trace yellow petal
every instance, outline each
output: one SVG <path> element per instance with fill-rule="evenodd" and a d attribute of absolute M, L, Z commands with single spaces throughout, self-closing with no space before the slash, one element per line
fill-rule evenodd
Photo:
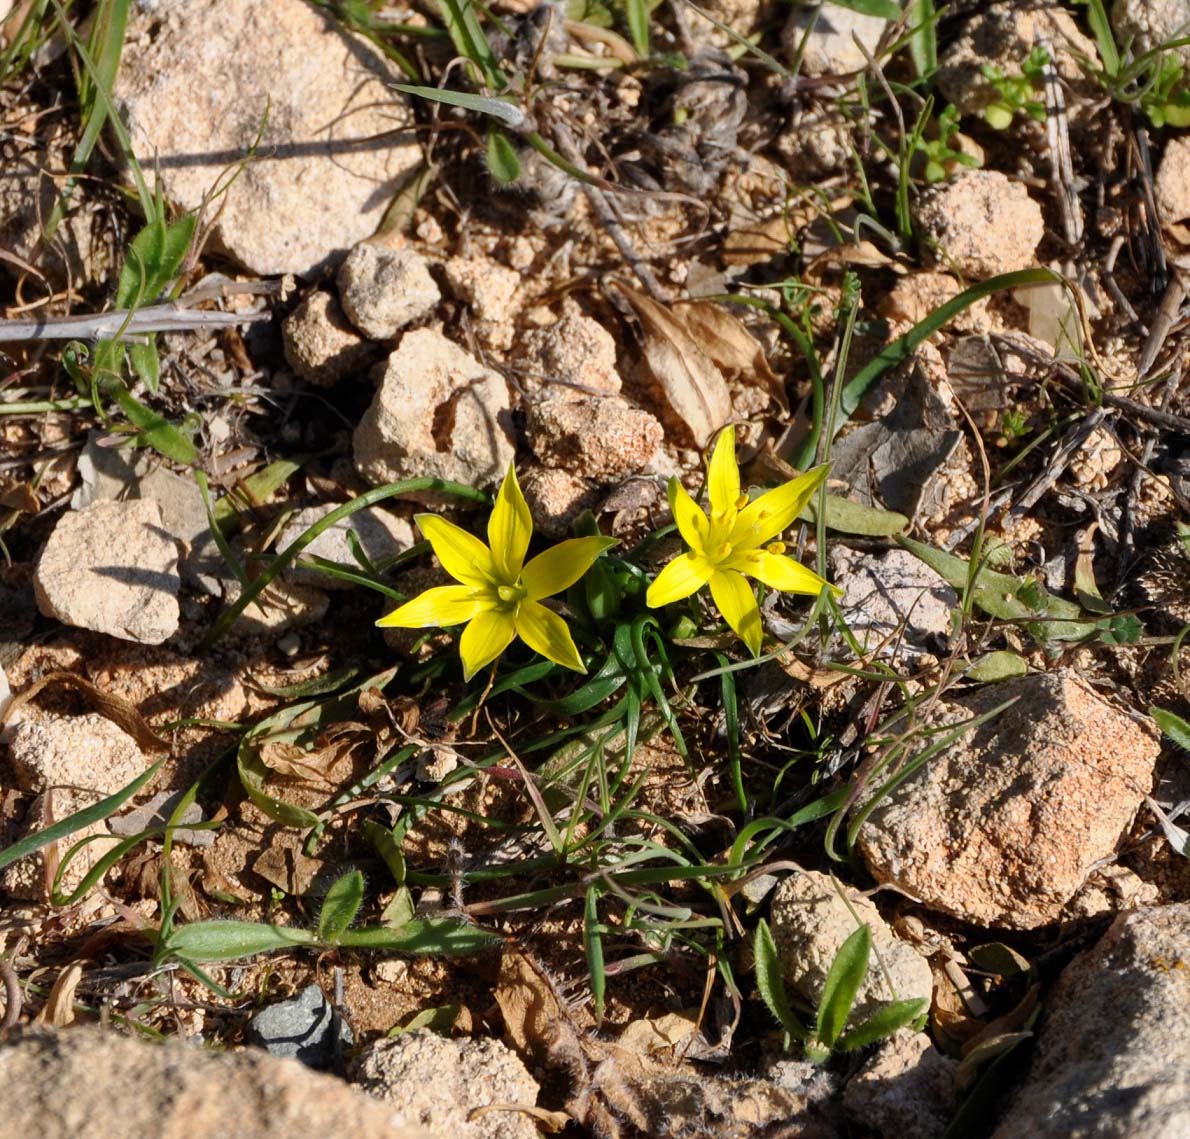
<path fill-rule="evenodd" d="M 489 609 L 479 613 L 467 624 L 460 638 L 460 652 L 466 680 L 500 656 L 516 635 L 514 616 L 511 611 L 504 609 Z"/>
<path fill-rule="evenodd" d="M 462 583 L 479 588 L 490 588 L 495 574 L 493 560 L 487 547 L 477 538 L 447 520 L 433 514 L 419 514 L 415 519 L 446 572 Z"/>
<path fill-rule="evenodd" d="M 706 539 L 709 528 L 709 521 L 705 515 L 679 481 L 675 478 L 671 483 L 671 501 L 674 518 L 681 535 L 689 547 L 698 554 L 705 554 Z"/>
<path fill-rule="evenodd" d="M 519 607 L 515 620 L 516 632 L 527 645 L 539 654 L 556 663 L 579 672 L 587 672 L 566 624 L 557 614 L 535 601 L 525 601 Z"/>
<path fill-rule="evenodd" d="M 718 570 L 710 578 L 711 593 L 717 607 L 729 625 L 744 641 L 755 656 L 759 654 L 763 635 L 760 613 L 753 591 L 742 574 L 731 570 Z"/>
<path fill-rule="evenodd" d="M 742 562 L 735 567 L 774 589 L 784 592 L 816 595 L 829 584 L 815 573 L 792 558 L 760 550 L 748 558 L 746 564 Z"/>
<path fill-rule="evenodd" d="M 682 554 L 670 561 L 651 584 L 646 595 L 646 604 L 652 608 L 658 608 L 691 595 L 703 586 L 711 577 L 712 567 L 704 557 L 691 554 Z"/>
<path fill-rule="evenodd" d="M 802 511 L 811 497 L 826 479 L 829 467 L 824 464 L 762 495 L 749 504 L 739 515 L 734 532 L 736 538 L 734 545 L 746 540 L 750 545 L 761 545 L 775 538 L 789 527 Z"/>
<path fill-rule="evenodd" d="M 510 465 L 497 496 L 487 527 L 488 540 L 493 561 L 500 577 L 507 585 L 515 582 L 520 573 L 533 531 L 532 518 L 516 477 L 514 466 Z"/>
<path fill-rule="evenodd" d="M 469 586 L 454 585 L 430 588 L 376 622 L 378 626 L 408 628 L 452 626 L 469 621 L 488 603 Z"/>
<path fill-rule="evenodd" d="M 520 578 L 530 601 L 536 601 L 556 594 L 568 588 L 582 577 L 602 551 L 615 544 L 615 539 L 595 536 L 566 540 L 533 558 L 524 568 Z"/>
<path fill-rule="evenodd" d="M 712 514 L 722 514 L 734 507 L 740 496 L 740 476 L 735 453 L 735 426 L 728 426 L 720 432 L 708 466 L 708 492 Z"/>

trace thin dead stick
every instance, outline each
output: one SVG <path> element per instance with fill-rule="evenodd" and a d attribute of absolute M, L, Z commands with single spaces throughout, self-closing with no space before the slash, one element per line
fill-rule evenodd
<path fill-rule="evenodd" d="M 19 1018 L 22 1007 L 22 995 L 18 977 L 10 961 L 6 958 L 0 957 L 0 980 L 2 980 L 6 996 L 6 1005 L 3 1019 L 0 1023 L 0 1032 L 4 1032 L 16 1024 Z"/>
<path fill-rule="evenodd" d="M 134 311 L 118 310 L 101 314 L 63 317 L 40 317 L 24 319 L 0 320 L 0 343 L 51 340 L 89 340 L 110 339 L 118 335 L 133 336 L 152 333 L 229 327 L 272 319 L 269 312 L 243 314 L 189 309 L 173 302 L 145 307 Z"/>
<path fill-rule="evenodd" d="M 1067 244 L 1073 248 L 1081 241 L 1084 230 L 1083 212 L 1075 187 L 1066 103 L 1059 76 L 1053 61 L 1055 57 L 1052 46 L 1046 39 L 1039 39 L 1037 45 L 1045 49 L 1047 57 L 1043 72 L 1046 112 L 1046 134 L 1051 157 L 1050 181 L 1059 205 Z"/>

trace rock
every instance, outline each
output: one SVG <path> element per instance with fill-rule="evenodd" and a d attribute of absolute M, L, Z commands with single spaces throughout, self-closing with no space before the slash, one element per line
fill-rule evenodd
<path fill-rule="evenodd" d="M 295 1059 L 314 1070 L 327 1070 L 335 1065 L 338 1051 L 337 1042 L 342 1046 L 349 1046 L 355 1041 L 351 1030 L 328 1001 L 318 984 L 310 984 L 291 999 L 271 1004 L 251 1018 L 245 1031 L 245 1040 L 279 1058 Z"/>
<path fill-rule="evenodd" d="M 880 315 L 891 321 L 903 322 L 912 325 L 920 322 L 962 291 L 962 287 L 954 277 L 947 273 L 935 271 L 923 271 L 900 276 L 891 290 L 879 299 L 877 307 Z M 948 323 L 949 327 L 968 332 L 986 331 L 988 326 L 988 301 L 985 297 L 954 316 Z"/>
<path fill-rule="evenodd" d="M 96 501 L 89 506 L 62 516 L 36 562 L 33 581 L 39 610 L 45 615 L 70 625 L 146 644 L 158 644 L 168 639 L 178 628 L 180 613 L 177 597 L 181 587 L 178 542 L 163 529 L 159 506 L 149 499 L 121 502 Z"/>
<path fill-rule="evenodd" d="M 349 1076 L 353 1082 L 393 1107 L 393 1116 L 400 1123 L 420 1123 L 454 1139 L 540 1139 L 531 1115 L 515 1111 L 515 1105 L 536 1106 L 539 1088 L 520 1060 L 503 1042 L 488 1038 L 450 1039 L 421 1028 L 367 1046 L 354 1062 Z M 497 1103 L 501 1108 L 485 1112 L 480 1110 Z"/>
<path fill-rule="evenodd" d="M 274 636 L 295 628 L 316 623 L 324 617 L 329 607 L 329 597 L 323 590 L 310 586 L 274 579 L 256 599 L 245 608 L 232 625 L 232 631 L 241 636 Z M 233 581 L 225 584 L 224 599 L 226 604 L 233 604 L 240 595 L 240 583 Z"/>
<path fill-rule="evenodd" d="M 442 298 L 424 257 L 410 249 L 389 249 L 364 241 L 353 249 L 338 270 L 337 281 L 343 311 L 359 331 L 374 340 L 392 340 L 404 327 L 428 314 Z"/>
<path fill-rule="evenodd" d="M 548 538 L 560 538 L 567 534 L 571 525 L 583 510 L 594 508 L 599 499 L 599 494 L 590 482 L 568 471 L 534 465 L 518 470 L 518 477 L 537 530 Z"/>
<path fill-rule="evenodd" d="M 332 387 L 347 376 L 364 368 L 374 358 L 373 348 L 350 324 L 339 303 L 328 291 L 316 290 L 308 295 L 282 323 L 283 346 L 286 359 L 300 377 L 320 387 Z"/>
<path fill-rule="evenodd" d="M 1158 217 L 1165 228 L 1190 225 L 1190 137 L 1183 135 L 1169 136 L 1154 182 L 1154 188 Z"/>
<path fill-rule="evenodd" d="M 477 319 L 478 330 L 485 341 L 495 348 L 504 349 L 510 346 L 514 338 L 515 320 L 521 306 L 519 292 L 521 276 L 518 272 L 492 261 L 461 257 L 454 257 L 443 264 L 443 271 L 449 286 L 456 296 L 470 306 Z"/>
<path fill-rule="evenodd" d="M 8 737 L 10 766 L 18 786 L 27 791 L 41 793 L 53 787 L 94 793 L 96 799 L 112 795 L 142 774 L 150 764 L 133 738 L 110 720 L 95 713 L 73 716 L 47 716 L 22 719 L 12 727 Z"/>
<path fill-rule="evenodd" d="M 546 466 L 560 467 L 594 480 L 610 481 L 642 469 L 663 442 L 664 430 L 655 417 L 616 396 L 591 396 L 578 399 L 548 399 L 531 402 L 527 408 L 526 439 L 535 456 Z"/>
<path fill-rule="evenodd" d="M 554 324 L 527 332 L 522 339 L 526 390 L 531 393 L 546 389 L 552 398 L 580 398 L 585 394 L 618 394 L 623 384 L 616 368 L 616 343 L 612 335 L 599 323 L 572 306 Z"/>
<path fill-rule="evenodd" d="M 362 572 L 348 542 L 348 531 L 354 532 L 363 553 L 373 564 L 382 563 L 412 546 L 415 540 L 410 523 L 380 507 L 370 507 L 353 513 L 322 532 L 303 550 L 302 557 L 314 556 L 358 569 Z M 276 550 L 283 551 L 304 532 L 339 505 L 334 503 L 303 509 L 292 517 L 276 542 Z M 283 573 L 287 580 L 303 585 L 329 590 L 351 589 L 352 585 L 315 570 L 290 567 Z"/>
<path fill-rule="evenodd" d="M 850 629 L 865 650 L 872 650 L 887 641 L 881 655 L 911 659 L 926 651 L 935 652 L 951 633 L 951 617 L 959 603 L 958 596 L 943 578 L 906 550 L 892 549 L 881 555 L 864 554 L 837 546 L 831 553 L 832 579 L 842 585 L 844 593 L 838 602 Z"/>
<path fill-rule="evenodd" d="M 490 486 L 502 478 L 516 451 L 508 389 L 502 377 L 482 365 L 435 329 L 420 329 L 406 334 L 380 371 L 380 388 L 354 434 L 355 463 L 360 475 L 375 485 L 420 476 L 437 477 L 479 487 Z"/>
<path fill-rule="evenodd" d="M 939 1053 L 925 1033 L 899 1032 L 880 1045 L 878 1050 L 848 1082 L 843 1098 L 844 1114 L 859 1133 L 887 1139 L 941 1139 L 957 1107 L 955 1079 L 959 1064 Z"/>
<path fill-rule="evenodd" d="M 116 840 L 110 838 L 106 823 L 99 821 L 81 829 L 62 840 L 44 847 L 8 866 L 0 877 L 0 891 L 16 899 L 44 903 L 50 900 L 50 889 L 62 860 L 75 844 L 85 839 L 91 839 L 69 861 L 58 882 L 58 892 L 70 895 Z M 33 800 L 25 816 L 22 838 L 93 805 L 102 797 L 98 794 L 55 786 Z"/>
<path fill-rule="evenodd" d="M 185 210 L 198 209 L 217 184 L 221 186 L 214 237 L 249 270 L 260 275 L 313 274 L 375 231 L 402 178 L 421 163 L 420 146 L 394 133 L 412 123 L 412 114 L 404 98 L 391 89 L 401 75 L 371 43 L 345 33 L 339 20 L 299 0 L 170 0 L 130 20 L 115 90 L 115 100 L 147 178 L 159 169 L 166 195 Z"/>
<path fill-rule="evenodd" d="M 856 39 L 873 55 L 888 23 L 885 19 L 860 13 L 849 8 L 828 2 L 824 3 L 803 3 L 793 8 L 782 30 L 781 37 L 787 59 L 801 58 L 800 74 L 811 77 L 826 75 L 842 75 L 866 69 L 868 62 Z"/>
<path fill-rule="evenodd" d="M 192 1139 L 196 1136 L 234 1135 L 237 1139 L 286 1139 L 298 1135 L 350 1135 L 355 1139 L 447 1139 L 446 1133 L 401 1122 L 390 1106 L 375 1102 L 336 1079 L 257 1051 L 219 1052 L 190 1047 L 179 1042 L 147 1043 L 93 1026 L 56 1031 L 37 1029 L 0 1045 L 0 1095 L 5 1105 L 3 1131 L 10 1136 L 36 1135 L 41 1139 L 125 1139 L 130 1135 L 152 1135 L 156 1139 Z"/>
<path fill-rule="evenodd" d="M 992 1139 L 1012 1139 L 1025 1134 L 1037 1139 L 1073 1139 L 1094 1136 L 1098 1139 L 1173 1139 L 1190 1131 L 1190 902 L 1134 911 L 1118 917 L 1096 947 L 1076 958 L 1063 972 L 1047 997 L 1025 1085 L 1010 1105 Z"/>
<path fill-rule="evenodd" d="M 180 568 L 183 582 L 209 590 L 211 581 L 226 570 L 211 532 L 202 495 L 194 480 L 176 474 L 146 450 L 137 451 L 101 445 L 101 432 L 92 431 L 79 457 L 77 469 L 81 482 L 71 499 L 71 509 L 78 510 L 100 500 L 148 499 L 160 508 L 162 528 L 181 543 Z"/>
<path fill-rule="evenodd" d="M 1053 922 L 1099 861 L 1109 858 L 1151 784 L 1159 746 L 1155 732 L 1114 708 L 1073 672 L 1062 671 L 986 686 L 936 708 L 930 724 L 935 728 L 968 720 L 1015 699 L 1014 705 L 963 735 L 919 767 L 876 806 L 857 836 L 860 852 L 877 882 L 894 884 L 929 907 L 983 926 L 1027 929 Z"/>
<path fill-rule="evenodd" d="M 1077 118 L 1093 88 L 1078 60 L 1080 56 L 1094 63 L 1098 61 L 1097 45 L 1082 32 L 1073 16 L 1059 6 L 1012 2 L 985 5 L 965 23 L 956 38 L 940 56 L 936 82 L 943 94 L 964 115 L 977 115 L 1002 96 L 984 73 L 984 66 L 993 68 L 1005 77 L 1021 77 L 1024 61 L 1041 39 L 1047 41 L 1057 73 L 1077 98 L 1067 98 L 1071 113 Z"/>
<path fill-rule="evenodd" d="M 780 154 L 786 158 L 794 177 L 800 180 L 820 179 L 841 171 L 851 162 L 855 151 L 854 126 L 833 103 L 797 107 L 793 110 L 788 129 L 781 131 L 776 144 Z M 774 229 L 781 256 L 788 251 L 789 225 L 785 218 L 781 218 L 781 225 Z"/>
<path fill-rule="evenodd" d="M 921 998 L 932 999 L 932 977 L 929 964 L 905 943 L 896 938 L 873 904 L 857 891 L 838 886 L 829 875 L 813 871 L 794 872 L 776 890 L 770 904 L 770 925 L 786 980 L 816 1009 L 831 965 L 840 946 L 863 923 L 869 924 L 872 941 L 872 960 L 867 975 L 859 988 L 849 1024 L 859 1023 L 888 1000 Z M 894 987 L 890 990 L 885 975 L 885 969 Z"/>
<path fill-rule="evenodd" d="M 968 170 L 950 181 L 923 192 L 914 210 L 915 223 L 929 239 L 923 243 L 924 255 L 974 281 L 1033 266 L 1036 249 L 1045 233 L 1041 207 L 1030 198 L 1024 186 L 993 170 Z"/>
<path fill-rule="evenodd" d="M 169 822 L 185 790 L 160 791 L 140 806 L 108 820 L 108 828 L 112 834 L 119 836 L 139 834 L 147 829 L 165 826 Z M 214 830 L 197 830 L 184 826 L 176 826 L 172 833 L 172 841 L 198 847 L 209 847 L 214 844 L 216 836 Z M 205 816 L 199 803 L 191 802 L 183 811 L 179 821 L 183 824 L 193 824 L 205 821 Z"/>
<path fill-rule="evenodd" d="M 1116 0 L 1111 13 L 1111 22 L 1120 46 L 1131 45 L 1132 57 L 1137 57 L 1175 40 L 1185 39 L 1190 33 L 1190 4 L 1185 0 Z M 1190 43 L 1169 49 L 1169 54 L 1180 61 L 1184 68 L 1190 68 Z"/>

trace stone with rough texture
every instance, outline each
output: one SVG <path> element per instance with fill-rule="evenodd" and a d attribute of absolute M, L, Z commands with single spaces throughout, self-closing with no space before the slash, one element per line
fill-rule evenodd
<path fill-rule="evenodd" d="M 933 728 L 959 724 L 1015 700 L 1012 705 L 934 754 L 877 804 L 858 835 L 859 850 L 875 880 L 896 885 L 929 907 L 980 925 L 1027 929 L 1053 922 L 1099 861 L 1110 858 L 1151 783 L 1159 746 L 1155 732 L 1116 709 L 1073 672 L 1061 671 L 987 686 L 937 707 L 930 716 Z"/>
<path fill-rule="evenodd" d="M 332 1077 L 315 1073 L 292 1060 L 280 1060 L 255 1050 L 232 1053 L 211 1052 L 174 1041 L 158 1044 L 131 1039 L 111 1030 L 85 1027 L 54 1031 L 39 1029 L 0 1045 L 0 1101 L 5 1105 L 0 1135 L 61 1139 L 126 1139 L 130 1136 L 152 1136 L 156 1139 L 195 1139 L 200 1136 L 233 1136 L 237 1139 L 291 1139 L 296 1136 L 350 1136 L 354 1139 L 448 1139 L 449 1133 L 403 1121 L 394 1105 L 376 1102 Z"/>
<path fill-rule="evenodd" d="M 609 481 L 643 469 L 664 439 L 664 429 L 655 417 L 616 396 L 590 396 L 580 399 L 545 399 L 531 402 L 527 410 L 526 438 L 535 456 L 546 466 L 564 468 L 591 479 Z"/>
<path fill-rule="evenodd" d="M 1120 915 L 1095 947 L 1073 960 L 1044 999 L 1044 1010 L 1024 1087 L 1010 1105 L 992 1139 L 1091 1139 L 1177 1139 L 1190 1134 L 1190 902 L 1133 911 Z"/>
<path fill-rule="evenodd" d="M 122 502 L 98 501 L 62 516 L 47 542 L 34 568 L 34 587 L 40 612 L 70 625 L 145 644 L 158 644 L 168 639 L 178 628 L 180 612 L 177 598 L 181 586 L 178 542 L 163 528 L 159 506 L 148 498 Z"/>
<path fill-rule="evenodd" d="M 66 839 L 42 848 L 6 867 L 0 877 L 0 892 L 17 899 L 41 903 L 49 901 L 49 890 L 63 858 L 75 844 L 85 839 L 91 839 L 70 859 L 57 883 L 59 892 L 68 895 L 77 888 L 96 863 L 114 843 L 104 822 L 98 821 L 73 833 Z M 48 826 L 98 802 L 101 796 L 91 792 L 55 787 L 38 796 L 30 805 L 25 815 L 22 838 L 43 830 Z M 54 861 L 47 866 L 46 854 L 52 849 L 57 853 Z"/>
<path fill-rule="evenodd" d="M 956 39 L 940 54 L 936 82 L 943 95 L 965 115 L 978 114 L 1002 96 L 984 72 L 986 66 L 1006 77 L 1021 76 L 1023 64 L 1039 40 L 1044 39 L 1050 46 L 1056 71 L 1068 89 L 1085 98 L 1093 88 L 1079 62 L 1079 56 L 1094 63 L 1099 59 L 1095 43 L 1082 32 L 1072 14 L 1058 5 L 1032 3 L 987 3 L 964 24 Z M 1076 114 L 1092 100 L 1068 97 L 1068 107 Z"/>
<path fill-rule="evenodd" d="M 467 303 L 475 317 L 475 329 L 481 340 L 490 347 L 502 351 L 510 347 L 515 337 L 515 322 L 523 301 L 520 291 L 521 273 L 491 260 L 455 256 L 443 264 L 442 269 L 448 285 L 455 296 Z"/>
<path fill-rule="evenodd" d="M 1111 13 L 1111 22 L 1121 48 L 1130 44 L 1133 57 L 1139 56 L 1170 42 L 1190 36 L 1190 2 L 1186 0 L 1116 0 Z M 1184 67 L 1190 68 L 1190 44 L 1183 44 L 1169 52 L 1181 61 Z"/>
<path fill-rule="evenodd" d="M 533 464 L 518 470 L 518 477 L 537 530 L 549 538 L 559 538 L 565 535 L 576 518 L 585 510 L 593 508 L 601 497 L 592 483 L 568 471 L 540 466 Z"/>
<path fill-rule="evenodd" d="M 330 1069 L 336 1061 L 336 1028 L 341 1047 L 351 1046 L 354 1038 L 349 1027 L 338 1015 L 317 984 L 310 984 L 290 999 L 271 1004 L 252 1017 L 245 1031 L 245 1042 L 262 1048 L 275 1057 L 295 1059 L 314 1070 Z"/>
<path fill-rule="evenodd" d="M 1024 186 L 993 170 L 968 170 L 946 183 L 924 192 L 914 210 L 916 226 L 924 232 L 923 249 L 928 257 L 974 281 L 1033 266 L 1036 250 L 1045 232 L 1041 207 L 1030 198 Z"/>
<path fill-rule="evenodd" d="M 366 336 L 376 340 L 391 340 L 406 326 L 428 314 L 440 300 L 441 294 L 424 257 L 411 249 L 388 249 L 364 241 L 354 248 L 339 268 L 337 280 L 343 311 L 355 327 Z"/>
<path fill-rule="evenodd" d="M 187 210 L 197 209 L 218 184 L 225 188 L 213 211 L 216 240 L 248 269 L 263 275 L 312 274 L 374 232 L 402 178 L 421 162 L 421 151 L 413 137 L 393 134 L 413 121 L 407 102 L 391 86 L 401 75 L 371 43 L 345 33 L 334 15 L 297 0 L 172 0 L 130 20 L 115 90 L 115 100 L 147 178 L 159 168 L 166 195 Z"/>
<path fill-rule="evenodd" d="M 1158 215 L 1163 226 L 1186 225 L 1190 222 L 1190 137 L 1182 135 L 1170 137 L 1166 144 L 1154 182 L 1154 190 Z"/>
<path fill-rule="evenodd" d="M 412 546 L 414 542 L 413 530 L 409 522 L 379 507 L 372 507 L 357 511 L 323 531 L 303 550 L 302 557 L 316 557 L 362 571 L 348 541 L 348 531 L 354 532 L 363 553 L 373 564 L 382 563 Z M 332 503 L 303 509 L 292 517 L 276 542 L 276 550 L 283 551 L 306 530 L 341 504 Z M 316 570 L 290 567 L 285 572 L 286 580 L 327 590 L 351 589 L 352 585 Z"/>
<path fill-rule="evenodd" d="M 431 476 L 475 486 L 489 486 L 502 478 L 516 451 L 508 387 L 501 376 L 486 368 L 435 329 L 420 329 L 406 334 L 380 371 L 380 388 L 354 433 L 355 466 L 362 476 L 374 485 L 420 476 Z"/>
<path fill-rule="evenodd" d="M 885 1002 L 899 999 L 932 998 L 932 977 L 929 963 L 907 944 L 896 938 L 873 904 L 856 891 L 839 885 L 828 875 L 813 871 L 798 871 L 789 876 L 774 893 L 770 905 L 770 922 L 784 977 L 808 1002 L 817 1007 L 831 965 L 840 946 L 863 923 L 870 925 L 873 959 L 878 957 L 884 968 L 871 967 L 857 993 L 850 1022 L 854 1025 L 878 1009 Z M 890 990 L 885 970 L 893 984 Z"/>
<path fill-rule="evenodd" d="M 300 377 L 318 386 L 329 387 L 369 364 L 374 357 L 372 346 L 360 336 L 349 323 L 338 301 L 329 292 L 318 290 L 310 293 L 282 323 L 282 340 L 286 360 Z"/>
<path fill-rule="evenodd" d="M 941 1139 L 957 1107 L 955 1080 L 958 1064 L 938 1051 L 926 1034 L 901 1031 L 885 1041 L 848 1083 L 843 1096 L 845 1117 L 863 1134 L 886 1139 Z"/>
<path fill-rule="evenodd" d="M 329 597 L 322 589 L 281 579 L 272 581 L 265 589 L 237 618 L 231 630 L 241 636 L 276 635 L 292 629 L 316 623 L 324 617 L 329 607 Z M 240 588 L 238 581 L 225 583 L 224 598 L 225 604 L 232 604 L 239 598 Z"/>
<path fill-rule="evenodd" d="M 110 720 L 94 712 L 72 716 L 49 715 L 35 718 L 24 717 L 13 726 L 7 740 L 9 747 L 9 764 L 18 786 L 25 790 L 40 793 L 54 786 L 95 793 L 96 798 L 112 795 L 143 773 L 150 763 L 132 737 Z"/>
<path fill-rule="evenodd" d="M 861 553 L 841 547 L 831 552 L 831 580 L 839 583 L 845 592 L 838 602 L 850 629 L 866 652 L 883 645 L 882 656 L 916 657 L 922 650 L 934 651 L 951 632 L 951 617 L 958 605 L 958 596 L 942 577 L 907 550 L 893 549 L 881 555 Z"/>
<path fill-rule="evenodd" d="M 618 394 L 623 386 L 617 368 L 615 339 L 602 325 L 573 307 L 552 325 L 526 332 L 522 342 L 525 369 L 524 382 L 527 391 L 547 390 L 553 398 L 581 398 L 586 394 Z"/>
<path fill-rule="evenodd" d="M 538 1132 L 530 1115 L 515 1111 L 515 1105 L 536 1106 L 539 1088 L 520 1060 L 503 1042 L 483 1037 L 451 1039 L 421 1028 L 379 1041 L 366 1048 L 355 1060 L 350 1073 L 350 1079 L 372 1095 L 392 1104 L 399 1123 L 420 1123 L 457 1139 L 538 1139 Z M 472 1112 L 497 1104 L 501 1107 L 470 1117 Z"/>
<path fill-rule="evenodd" d="M 787 58 L 793 60 L 801 52 L 801 73 L 807 76 L 840 75 L 862 70 L 868 66 L 867 58 L 854 39 L 858 39 L 872 55 L 889 23 L 884 18 L 864 14 L 827 1 L 821 4 L 800 3 L 793 8 L 780 35 Z"/>

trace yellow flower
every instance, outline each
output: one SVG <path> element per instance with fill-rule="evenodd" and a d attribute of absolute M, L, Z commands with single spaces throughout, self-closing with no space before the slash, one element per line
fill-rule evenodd
<path fill-rule="evenodd" d="M 445 570 L 461 584 L 431 588 L 376 622 L 381 626 L 408 628 L 452 626 L 467 623 L 459 642 L 466 680 L 501 655 L 516 635 L 549 660 L 580 672 L 586 671 L 565 621 L 539 602 L 564 590 L 581 578 L 603 550 L 616 542 L 612 538 L 588 537 L 564 541 L 523 564 L 533 531 L 532 519 L 513 468 L 510 464 L 488 523 L 488 545 L 449 521 L 429 513 L 415 518 Z"/>
<path fill-rule="evenodd" d="M 822 465 L 751 501 L 741 491 L 739 469 L 736 461 L 734 427 L 725 428 L 720 434 L 708 466 L 709 519 L 677 480 L 670 481 L 674 519 L 690 551 L 673 559 L 649 586 L 646 602 L 653 609 L 683 599 L 709 583 L 713 601 L 729 625 L 757 656 L 762 643 L 762 624 L 758 604 L 745 574 L 781 592 L 816 594 L 829 585 L 821 577 L 784 554 L 784 543 L 774 540 L 790 526 L 825 479 L 828 467 Z"/>

